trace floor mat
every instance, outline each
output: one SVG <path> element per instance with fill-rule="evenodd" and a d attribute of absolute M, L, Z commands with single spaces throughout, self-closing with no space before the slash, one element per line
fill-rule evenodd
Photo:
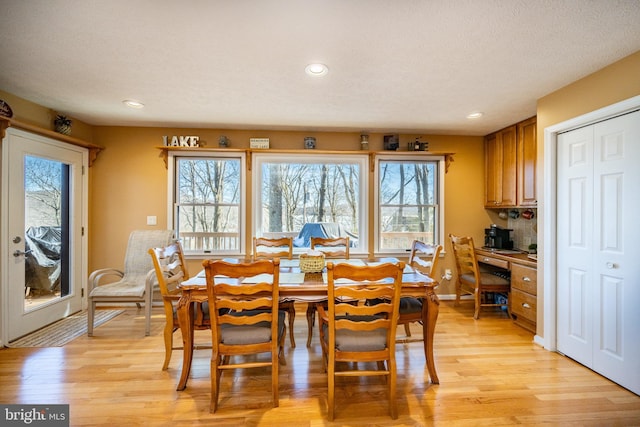
<path fill-rule="evenodd" d="M 7 346 L 13 348 L 36 347 L 60 347 L 80 336 L 87 333 L 87 312 L 85 311 L 65 318 L 25 336 L 10 342 Z M 94 328 L 99 326 L 111 319 L 124 312 L 124 310 L 96 310 L 94 317 Z"/>

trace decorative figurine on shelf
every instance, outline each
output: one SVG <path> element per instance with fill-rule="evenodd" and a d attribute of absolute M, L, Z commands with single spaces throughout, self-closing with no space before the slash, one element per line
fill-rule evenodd
<path fill-rule="evenodd" d="M 384 148 L 385 150 L 389 150 L 396 151 L 399 147 L 399 139 L 398 135 L 384 135 Z"/>
<path fill-rule="evenodd" d="M 71 135 L 71 130 L 72 120 L 63 115 L 57 114 L 54 120 L 54 127 L 56 132 L 66 135 Z"/>
<path fill-rule="evenodd" d="M 361 140 L 360 142 L 361 146 L 361 150 L 368 150 L 369 148 L 369 143 L 368 138 L 369 140 L 369 135 L 363 134 L 360 135 Z"/>
<path fill-rule="evenodd" d="M 228 148 L 230 145 L 230 141 L 228 137 L 223 135 L 222 134 L 219 138 L 219 147 L 222 148 Z"/>
<path fill-rule="evenodd" d="M 304 140 L 304 148 L 307 149 L 315 149 L 316 147 L 316 138 L 314 137 L 305 137 Z"/>

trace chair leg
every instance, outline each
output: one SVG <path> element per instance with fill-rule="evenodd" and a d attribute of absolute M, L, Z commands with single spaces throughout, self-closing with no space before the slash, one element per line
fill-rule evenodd
<path fill-rule="evenodd" d="M 87 333 L 89 337 L 93 336 L 94 320 L 94 314 L 96 306 L 95 302 L 91 301 L 90 300 L 88 307 L 87 314 L 88 322 L 87 329 Z"/>
<path fill-rule="evenodd" d="M 481 297 L 482 297 L 481 293 L 477 288 L 474 293 L 475 310 L 474 313 L 474 319 L 477 320 L 479 319 L 480 310 L 481 306 Z"/>
<path fill-rule="evenodd" d="M 279 407 L 279 384 L 278 380 L 279 364 L 279 359 L 277 354 L 272 354 L 272 361 L 271 365 L 272 373 L 272 393 L 273 407 Z"/>
<path fill-rule="evenodd" d="M 211 389 L 210 412 L 215 413 L 217 409 L 221 370 L 218 367 L 221 362 L 220 355 L 215 353 L 211 357 Z"/>
<path fill-rule="evenodd" d="M 307 308 L 306 315 L 307 319 L 308 331 L 307 343 L 306 345 L 308 349 L 311 345 L 313 333 L 313 327 L 315 322 L 316 308 L 315 303 L 308 303 Z"/>
<path fill-rule="evenodd" d="M 392 356 L 387 362 L 388 367 L 389 371 L 388 381 L 389 393 L 389 401 L 390 415 L 393 420 L 398 418 L 397 404 L 396 397 L 396 380 L 397 382 L 396 373 L 396 364 L 395 360 Z"/>
<path fill-rule="evenodd" d="M 408 337 L 411 337 L 410 327 L 409 323 L 405 323 L 404 326 L 405 331 L 405 335 Z"/>
<path fill-rule="evenodd" d="M 334 420 L 335 404 L 335 367 L 333 363 L 328 366 L 328 420 L 332 421 Z"/>
<path fill-rule="evenodd" d="M 166 370 L 167 369 L 171 359 L 173 346 L 173 334 L 175 330 L 172 323 L 168 322 L 165 324 L 164 333 L 165 357 L 163 365 L 162 370 Z"/>

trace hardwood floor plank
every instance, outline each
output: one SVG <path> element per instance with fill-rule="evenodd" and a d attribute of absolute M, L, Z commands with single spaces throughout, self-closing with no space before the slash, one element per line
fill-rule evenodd
<path fill-rule="evenodd" d="M 161 370 L 164 353 L 162 333 L 164 319 L 160 308 L 153 311 L 151 336 L 144 337 L 144 313 L 133 308 L 96 329 L 93 337 L 80 337 L 61 348 L 0 349 L 0 401 L 6 403 L 40 404 L 47 403 L 70 404 L 71 426 L 156 425 L 182 426 L 213 423 L 217 426 L 321 426 L 334 425 L 357 426 L 484 426 L 537 425 L 544 424 L 592 426 L 640 426 L 640 397 L 561 355 L 544 350 L 532 342 L 532 334 L 516 326 L 500 311 L 484 313 L 479 321 L 473 320 L 471 305 L 455 306 L 443 300 L 435 338 L 435 353 L 440 385 L 429 384 L 421 341 L 397 345 L 399 419 L 388 418 L 384 383 L 381 378 L 343 378 L 338 380 L 336 418 L 333 424 L 326 420 L 327 383 L 316 332 L 311 347 L 285 348 L 286 366 L 280 366 L 280 407 L 271 408 L 270 371 L 260 368 L 223 374 L 219 408 L 215 416 L 209 413 L 210 384 L 209 373 L 210 350 L 195 350 L 192 372 L 185 391 L 176 391 L 182 360 L 181 351 L 174 351 L 168 371 Z M 301 305 L 296 322 L 295 337 L 298 342 L 306 342 L 305 305 Z M 210 343 L 210 331 L 196 331 L 196 343 Z M 420 336 L 420 327 L 412 326 L 413 337 Z M 404 331 L 399 327 L 398 336 L 403 337 Z"/>

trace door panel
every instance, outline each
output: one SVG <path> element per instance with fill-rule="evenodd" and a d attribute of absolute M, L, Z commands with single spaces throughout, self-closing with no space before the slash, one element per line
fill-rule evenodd
<path fill-rule="evenodd" d="M 637 218 L 640 207 L 640 199 L 637 195 L 640 184 L 640 169 L 637 164 L 640 154 L 640 112 L 637 111 L 563 134 L 558 136 L 558 193 L 558 249 L 557 289 L 558 295 L 557 330 L 558 350 L 636 393 L 640 393 L 640 339 L 638 335 L 640 295 L 640 229 Z"/>
<path fill-rule="evenodd" d="M 82 310 L 83 245 L 82 228 L 85 182 L 82 173 L 87 157 L 86 150 L 79 147 L 71 147 L 54 140 L 9 128 L 3 146 L 3 180 L 7 184 L 3 186 L 3 199 L 8 201 L 3 209 L 3 217 L 6 224 L 7 235 L 3 235 L 5 252 L 3 279 L 4 284 L 2 304 L 3 320 L 3 341 L 10 341 L 78 311 Z"/>

